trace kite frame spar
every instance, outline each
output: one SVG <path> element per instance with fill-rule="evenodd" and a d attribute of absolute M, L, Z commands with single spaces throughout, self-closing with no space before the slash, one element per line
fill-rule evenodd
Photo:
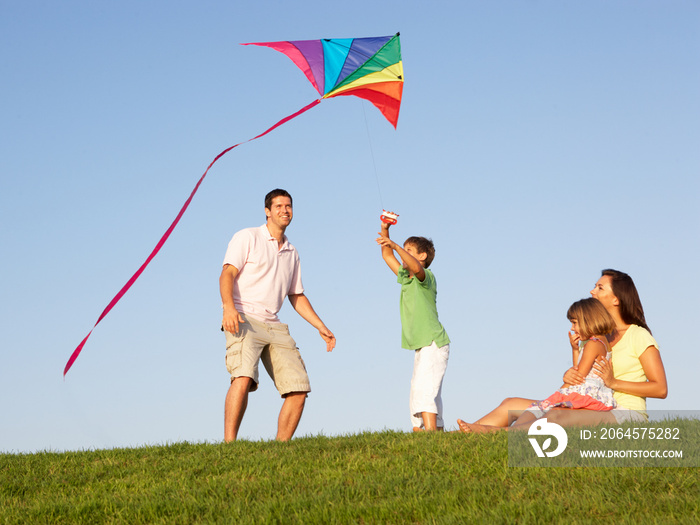
<path fill-rule="evenodd" d="M 303 71 L 322 97 L 312 102 L 298 111 L 284 118 L 257 136 L 225 149 L 212 160 L 198 181 L 174 220 L 141 266 L 114 297 L 100 315 L 93 327 L 73 352 L 65 366 L 63 374 L 64 378 L 76 360 L 94 330 L 132 286 L 164 245 L 184 214 L 212 166 L 224 155 L 240 145 L 260 138 L 320 103 L 325 98 L 354 95 L 369 101 L 376 106 L 396 129 L 401 101 L 403 84 L 403 72 L 400 48 L 399 32 L 392 36 L 349 39 L 330 39 L 299 41 L 253 43 L 244 44 L 270 47 L 286 54 Z"/>

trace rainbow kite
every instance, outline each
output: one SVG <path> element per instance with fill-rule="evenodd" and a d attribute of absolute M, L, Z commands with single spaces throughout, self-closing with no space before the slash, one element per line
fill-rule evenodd
<path fill-rule="evenodd" d="M 245 44 L 270 47 L 287 55 L 305 74 L 308 79 L 323 98 L 352 95 L 360 97 L 373 103 L 395 128 L 397 124 L 403 85 L 403 71 L 400 50 L 399 34 L 389 37 L 384 37 L 349 39 L 331 39 L 284 42 L 272 42 Z"/>
<path fill-rule="evenodd" d="M 320 103 L 324 99 L 340 96 L 354 95 L 369 101 L 376 106 L 393 126 L 397 125 L 403 86 L 403 72 L 400 48 L 399 33 L 393 36 L 349 39 L 332 39 L 255 43 L 243 44 L 269 47 L 285 54 L 303 71 L 321 97 L 298 111 L 284 118 L 262 133 L 250 139 L 246 143 L 261 137 Z M 64 369 L 64 377 L 72 366 L 95 328 L 127 292 L 158 253 L 181 219 L 210 169 L 221 157 L 244 142 L 233 145 L 219 153 L 208 166 L 174 220 L 144 262 L 105 308 L 90 331 L 72 353 Z"/>

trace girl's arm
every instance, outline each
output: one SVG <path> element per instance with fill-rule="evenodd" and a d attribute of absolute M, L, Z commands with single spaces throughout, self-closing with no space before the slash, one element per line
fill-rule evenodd
<path fill-rule="evenodd" d="M 583 354 L 578 367 L 578 372 L 584 376 L 588 375 L 598 357 L 604 357 L 606 354 L 606 349 L 603 343 L 595 340 L 587 341 L 582 350 Z"/>
<path fill-rule="evenodd" d="M 581 358 L 580 363 L 576 365 L 578 357 L 578 351 L 573 349 L 573 342 L 572 345 L 572 353 L 574 353 L 574 367 L 570 368 L 563 376 L 564 383 L 562 387 L 572 386 L 582 384 L 589 373 L 597 358 L 606 356 L 606 348 L 601 342 L 593 340 L 589 340 L 582 349 L 583 354 Z"/>
<path fill-rule="evenodd" d="M 579 342 L 580 336 L 571 330 L 568 333 L 569 340 L 572 350 L 573 366 L 565 372 L 563 379 L 564 383 L 563 387 L 581 384 L 585 381 L 585 375 L 580 374 L 578 368 L 578 364 L 580 353 Z"/>
<path fill-rule="evenodd" d="M 570 331 L 569 330 L 568 335 L 571 347 L 572 347 L 573 367 L 577 369 L 579 359 L 580 351 L 579 344 L 580 336 L 574 332 Z"/>
<path fill-rule="evenodd" d="M 613 390 L 641 397 L 666 398 L 668 391 L 665 370 L 660 355 L 659 350 L 653 346 L 649 346 L 641 355 L 639 359 L 645 374 L 647 378 L 647 382 L 632 382 L 615 379 L 612 367 L 612 363 L 604 358 L 596 360 L 594 367 L 595 373 L 602 378 L 606 386 Z"/>

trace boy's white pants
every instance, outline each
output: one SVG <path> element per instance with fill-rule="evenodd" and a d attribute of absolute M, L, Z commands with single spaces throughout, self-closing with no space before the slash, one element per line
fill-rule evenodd
<path fill-rule="evenodd" d="M 442 385 L 449 357 L 449 344 L 439 348 L 433 340 L 430 346 L 424 347 L 415 351 L 413 375 L 411 382 L 410 399 L 409 404 L 412 423 L 414 427 L 423 428 L 422 412 L 437 413 L 437 427 L 444 428 L 443 413 L 443 407 L 441 395 Z"/>

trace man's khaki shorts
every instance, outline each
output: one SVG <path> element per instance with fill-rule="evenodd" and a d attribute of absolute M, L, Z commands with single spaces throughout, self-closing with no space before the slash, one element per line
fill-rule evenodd
<path fill-rule="evenodd" d="M 226 367 L 231 376 L 231 381 L 238 377 L 250 377 L 254 382 L 249 391 L 257 390 L 259 381 L 258 364 L 261 358 L 264 366 L 281 396 L 294 392 L 311 392 L 310 383 L 303 360 L 286 324 L 278 323 L 264 323 L 251 318 L 243 316 L 245 323 L 239 325 L 239 333 L 235 334 L 225 331 L 226 343 Z"/>

